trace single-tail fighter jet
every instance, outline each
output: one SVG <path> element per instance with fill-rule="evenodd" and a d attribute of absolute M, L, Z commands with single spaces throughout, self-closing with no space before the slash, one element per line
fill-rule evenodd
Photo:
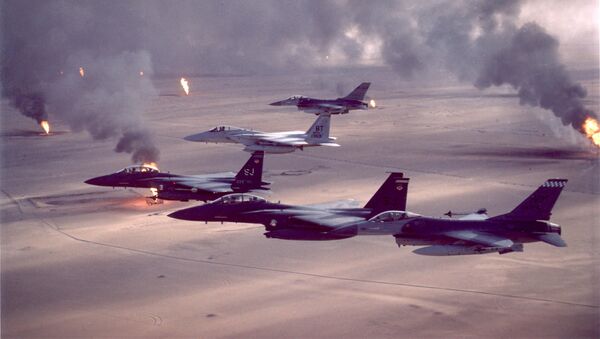
<path fill-rule="evenodd" d="M 328 114 L 344 114 L 349 113 L 350 110 L 365 110 L 369 107 L 368 103 L 363 102 L 366 93 L 370 85 L 370 82 L 363 82 L 349 94 L 347 96 L 334 99 L 320 99 L 312 98 L 300 95 L 294 95 L 284 100 L 271 103 L 272 106 L 297 106 L 298 110 L 301 110 L 307 113 L 312 113 L 318 115 L 323 113 Z"/>
<path fill-rule="evenodd" d="M 336 138 L 334 137 L 329 137 L 331 116 L 328 114 L 320 114 L 311 127 L 305 132 L 300 131 L 274 132 L 269 133 L 229 126 L 222 126 L 216 127 L 208 131 L 184 137 L 184 140 L 199 142 L 224 143 L 240 143 L 246 146 L 244 150 L 248 152 L 263 151 L 266 153 L 276 153 L 276 154 L 293 152 L 298 149 L 302 150 L 306 147 L 323 146 L 332 146 L 337 147 L 341 145 L 333 142 Z"/>
<path fill-rule="evenodd" d="M 490 218 L 482 210 L 456 219 L 427 217 L 406 211 L 406 196 L 409 178 L 403 178 L 401 173 L 393 173 L 367 205 L 361 209 L 331 209 L 327 210 L 270 203 L 256 196 L 244 194 L 236 194 L 228 195 L 206 205 L 186 209 L 172 213 L 170 217 L 187 220 L 212 221 L 227 221 L 264 224 L 267 231 L 265 235 L 272 238 L 299 240 L 331 240 L 348 238 L 360 235 L 393 235 L 398 246 L 427 246 L 412 251 L 417 254 L 435 256 L 461 255 L 472 254 L 522 252 L 524 243 L 541 241 L 557 247 L 565 247 L 566 243 L 560 236 L 562 227 L 549 221 L 552 209 L 567 181 L 566 179 L 549 179 L 526 199 L 510 212 Z"/>
<path fill-rule="evenodd" d="M 568 179 L 549 179 L 510 212 L 489 218 L 486 209 L 481 209 L 474 213 L 467 214 L 458 219 L 435 218 L 416 215 L 411 216 L 403 211 L 391 211 L 384 213 L 361 225 L 357 226 L 359 234 L 371 234 L 370 229 L 374 230 L 373 234 L 378 234 L 378 229 L 388 229 L 394 236 L 398 246 L 427 246 L 412 251 L 417 254 L 435 256 L 462 255 L 473 254 L 522 252 L 524 243 L 541 241 L 557 247 L 567 247 L 561 236 L 561 227 L 549 221 L 554 206 Z M 462 214 L 449 212 L 444 215 L 450 216 Z"/>
<path fill-rule="evenodd" d="M 404 210 L 407 196 L 408 179 L 403 178 L 403 173 L 391 173 L 387 179 L 375 194 L 363 208 L 320 208 L 316 206 L 298 206 L 269 202 L 260 197 L 248 194 L 232 194 L 224 196 L 206 205 L 185 209 L 169 214 L 170 217 L 184 220 L 253 223 L 263 224 L 266 228 L 265 237 L 293 240 L 331 240 L 348 238 L 356 235 L 355 225 L 366 221 L 384 211 L 391 210 Z"/>
<path fill-rule="evenodd" d="M 205 201 L 214 200 L 225 195 L 238 192 L 250 192 L 258 190 L 269 190 L 270 183 L 262 181 L 263 162 L 264 152 L 258 151 L 253 154 L 237 174 L 232 172 L 198 175 L 182 175 L 160 172 L 155 166 L 147 165 L 136 165 L 127 167 L 115 173 L 89 179 L 85 183 L 98 186 L 121 187 L 149 188 L 153 194 L 146 199 L 149 204 L 160 203 L 164 200 L 174 200 L 183 201 L 196 200 Z"/>

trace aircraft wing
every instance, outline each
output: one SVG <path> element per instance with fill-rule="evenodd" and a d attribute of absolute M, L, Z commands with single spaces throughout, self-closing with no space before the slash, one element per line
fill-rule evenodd
<path fill-rule="evenodd" d="M 275 133 L 271 134 L 267 133 L 253 134 L 241 134 L 233 136 L 231 138 L 247 146 L 257 145 L 270 146 L 303 146 L 308 144 L 305 139 L 297 136 L 295 136 L 304 132 L 299 132 L 293 131 L 288 133 Z"/>
<path fill-rule="evenodd" d="M 322 203 L 312 204 L 305 205 L 313 208 L 326 209 L 332 209 L 353 208 L 357 208 L 361 207 L 361 203 L 359 201 L 352 199 L 345 199 L 343 200 L 339 200 Z"/>
<path fill-rule="evenodd" d="M 305 228 L 315 230 L 330 231 L 342 226 L 346 226 L 350 223 L 364 221 L 365 218 L 349 216 L 323 210 L 319 210 L 309 209 L 301 211 L 289 209 L 279 210 L 262 210 L 259 212 L 250 212 L 247 214 L 252 214 L 257 213 L 264 216 L 280 215 L 284 215 L 288 217 L 290 221 L 294 221 L 297 228 Z"/>
<path fill-rule="evenodd" d="M 459 231 L 451 231 L 443 233 L 447 237 L 466 242 L 474 244 L 482 245 L 488 247 L 497 247 L 509 249 L 514 245 L 513 241 L 509 239 L 486 233 L 469 230 L 461 230 Z"/>
<path fill-rule="evenodd" d="M 322 103 L 317 105 L 318 108 L 326 112 L 342 112 L 346 110 L 347 108 L 343 106 L 326 103 Z"/>
<path fill-rule="evenodd" d="M 225 181 L 211 180 L 204 176 L 200 176 L 196 177 L 192 176 L 186 176 L 188 177 L 171 178 L 163 180 L 167 185 L 171 184 L 175 184 L 179 186 L 183 186 L 184 188 L 195 189 L 213 192 L 231 192 L 231 183 Z"/>
<path fill-rule="evenodd" d="M 487 214 L 483 213 L 471 213 L 469 214 L 468 214 L 458 219 L 461 220 L 485 220 L 489 218 L 489 217 Z"/>
<path fill-rule="evenodd" d="M 296 215 L 290 218 L 292 220 L 298 221 L 302 224 L 307 224 L 307 226 L 315 226 L 319 228 L 333 229 L 355 222 L 364 221 L 364 218 L 351 216 L 346 216 L 328 212 L 324 211 L 320 211 L 300 215 Z"/>
<path fill-rule="evenodd" d="M 278 146 L 276 145 L 291 146 L 301 146 L 309 144 L 304 140 L 304 139 L 296 137 L 278 137 L 276 138 L 268 138 L 260 140 L 259 139 L 256 143 L 260 145 L 273 145 Z"/>

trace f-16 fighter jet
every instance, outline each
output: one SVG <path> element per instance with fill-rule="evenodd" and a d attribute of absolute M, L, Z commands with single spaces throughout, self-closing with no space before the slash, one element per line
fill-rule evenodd
<path fill-rule="evenodd" d="M 394 236 L 398 246 L 412 245 L 417 246 L 428 246 L 413 250 L 415 254 L 438 256 L 495 253 L 503 254 L 513 252 L 523 252 L 523 243 L 541 241 L 557 247 L 567 247 L 561 236 L 561 227 L 549 221 L 552 209 L 568 179 L 549 179 L 510 212 L 493 217 L 488 217 L 485 209 L 481 209 L 474 213 L 465 215 L 458 219 L 445 219 L 426 217 L 403 211 L 389 211 L 381 214 L 364 223 L 356 225 L 358 234 L 382 234 L 381 230 L 385 230 Z M 445 214 L 452 217 L 452 211 Z"/>
<path fill-rule="evenodd" d="M 350 110 L 364 110 L 368 109 L 368 103 L 363 102 L 366 93 L 370 85 L 369 81 L 362 83 L 349 94 L 347 96 L 335 99 L 320 99 L 312 98 L 300 95 L 295 95 L 284 100 L 271 103 L 270 105 L 277 106 L 297 106 L 298 110 L 301 110 L 307 113 L 322 114 L 320 113 L 333 114 L 342 114 L 349 113 Z"/>
<path fill-rule="evenodd" d="M 417 254 L 437 256 L 494 253 L 523 252 L 523 243 L 541 241 L 557 247 L 565 247 L 566 244 L 560 236 L 561 227 L 549 221 L 552 209 L 567 180 L 563 179 L 549 179 L 532 194 L 514 209 L 508 213 L 490 218 L 481 211 L 456 219 L 426 217 L 406 211 L 405 205 L 409 178 L 403 178 L 401 173 L 392 173 L 389 178 L 363 209 L 320 209 L 271 203 L 253 195 L 243 194 L 228 195 L 206 205 L 180 210 L 169 215 L 170 217 L 187 220 L 210 221 L 227 221 L 264 224 L 266 229 L 265 237 L 298 240 L 331 240 L 348 238 L 359 235 L 393 235 L 399 247 L 408 245 L 427 246 L 413 251 Z"/>
<path fill-rule="evenodd" d="M 341 146 L 333 142 L 336 137 L 329 137 L 331 115 L 327 114 L 321 114 L 306 132 L 299 131 L 279 132 L 275 132 L 269 133 L 229 126 L 222 126 L 216 127 L 208 131 L 183 137 L 185 140 L 199 142 L 226 143 L 240 143 L 246 146 L 244 150 L 248 152 L 263 151 L 266 153 L 288 153 L 293 152 L 298 149 L 302 150 L 306 147 L 321 146 Z"/>
<path fill-rule="evenodd" d="M 253 153 L 251 157 L 237 174 L 231 172 L 200 175 L 180 175 L 161 172 L 155 166 L 147 165 L 136 165 L 125 168 L 115 173 L 90 179 L 84 182 L 93 185 L 115 187 L 126 187 L 149 188 L 153 195 L 147 198 L 148 203 L 159 203 L 163 200 L 176 200 L 183 201 L 194 200 L 207 201 L 216 199 L 222 196 L 236 192 L 248 192 L 258 190 L 269 190 L 268 183 L 262 181 L 262 175 L 264 152 L 258 151 Z"/>
<path fill-rule="evenodd" d="M 406 201 L 408 179 L 404 179 L 402 173 L 391 173 L 387 179 L 375 194 L 363 208 L 321 208 L 314 206 L 295 206 L 269 202 L 262 198 L 248 194 L 233 194 L 225 196 L 205 205 L 181 210 L 170 214 L 169 216 L 177 219 L 201 221 L 225 221 L 263 224 L 266 228 L 265 237 L 294 240 L 330 240 L 347 238 L 357 235 L 355 226 L 386 210 L 404 210 Z"/>

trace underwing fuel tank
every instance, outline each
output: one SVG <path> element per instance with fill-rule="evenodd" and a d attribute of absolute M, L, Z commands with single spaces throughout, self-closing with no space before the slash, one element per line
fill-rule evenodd
<path fill-rule="evenodd" d="M 344 239 L 352 237 L 356 235 L 356 233 L 348 232 L 335 233 L 331 232 L 324 232 L 320 233 L 301 230 L 295 229 L 280 229 L 278 230 L 272 230 L 264 233 L 264 236 L 268 238 L 273 238 L 287 240 L 296 240 L 315 241 L 338 240 Z"/>
<path fill-rule="evenodd" d="M 523 248 L 522 244 L 514 244 L 512 248 L 498 247 L 467 246 L 453 245 L 436 245 L 420 248 L 413 251 L 413 253 L 422 255 L 435 256 L 469 255 L 474 254 L 481 254 L 497 252 L 501 254 L 512 252 L 522 252 Z"/>
<path fill-rule="evenodd" d="M 277 154 L 290 153 L 295 151 L 294 147 L 279 146 L 259 145 L 251 145 L 246 147 L 245 146 L 244 151 L 248 152 L 263 151 L 267 153 Z"/>

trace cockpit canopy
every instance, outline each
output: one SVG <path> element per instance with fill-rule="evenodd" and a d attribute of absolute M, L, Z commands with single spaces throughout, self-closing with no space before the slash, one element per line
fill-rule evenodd
<path fill-rule="evenodd" d="M 142 164 L 144 165 L 135 165 L 129 166 L 117 172 L 118 173 L 128 174 L 145 173 L 159 173 L 159 169 L 155 167 L 150 165 Z"/>
<path fill-rule="evenodd" d="M 420 215 L 418 214 L 406 211 L 387 211 L 379 214 L 371 218 L 369 221 L 376 222 L 387 222 L 400 221 L 405 219 L 419 217 Z"/>
<path fill-rule="evenodd" d="M 226 195 L 217 199 L 212 202 L 212 204 L 236 204 L 246 202 L 262 202 L 266 201 L 264 198 L 249 194 L 235 193 L 233 194 Z"/>
<path fill-rule="evenodd" d="M 286 101 L 292 101 L 304 98 L 306 98 L 306 96 L 300 95 L 294 95 L 285 100 Z"/>

